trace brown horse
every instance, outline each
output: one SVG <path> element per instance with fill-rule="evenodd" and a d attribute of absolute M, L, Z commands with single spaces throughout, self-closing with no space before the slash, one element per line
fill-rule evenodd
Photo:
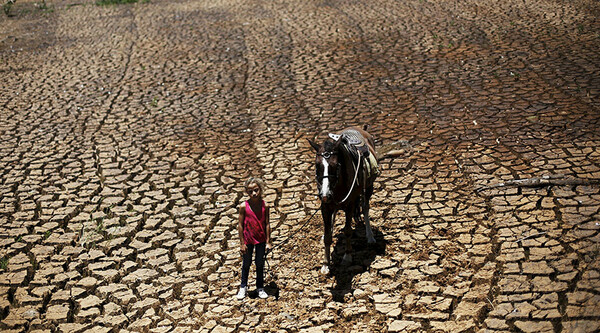
<path fill-rule="evenodd" d="M 308 139 L 316 154 L 316 177 L 319 194 L 322 203 L 321 208 L 324 224 L 324 263 L 321 269 L 322 274 L 329 274 L 330 258 L 330 247 L 332 243 L 332 236 L 336 213 L 340 210 L 344 210 L 346 219 L 344 230 L 346 244 L 342 264 L 348 264 L 352 262 L 351 249 L 352 218 L 359 222 L 361 210 L 364 217 L 367 241 L 371 244 L 375 242 L 369 219 L 369 200 L 373 192 L 373 184 L 375 179 L 379 174 L 372 136 L 364 130 L 356 127 L 349 127 L 335 134 L 329 134 L 329 138 L 320 145 Z"/>

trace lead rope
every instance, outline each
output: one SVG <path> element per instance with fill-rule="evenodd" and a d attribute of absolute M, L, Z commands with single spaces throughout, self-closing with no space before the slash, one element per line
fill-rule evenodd
<path fill-rule="evenodd" d="M 304 223 L 301 227 L 290 235 L 284 240 L 280 242 L 272 248 L 267 253 L 266 251 L 264 256 L 266 267 L 267 265 L 266 273 L 270 273 L 271 272 L 270 265 L 268 261 L 267 257 L 269 253 L 273 252 L 274 249 L 284 244 L 303 229 L 312 219 L 319 210 L 320 212 L 321 206 L 320 205 L 314 212 Z"/>

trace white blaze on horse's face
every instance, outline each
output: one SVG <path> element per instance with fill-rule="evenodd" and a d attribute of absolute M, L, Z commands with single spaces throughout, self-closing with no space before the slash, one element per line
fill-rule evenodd
<path fill-rule="evenodd" d="M 323 181 L 321 189 L 321 194 L 320 194 L 323 201 L 326 202 L 329 195 L 330 195 L 330 191 L 329 172 L 329 166 L 328 162 L 326 158 L 322 158 L 321 161 L 322 161 L 323 169 Z"/>

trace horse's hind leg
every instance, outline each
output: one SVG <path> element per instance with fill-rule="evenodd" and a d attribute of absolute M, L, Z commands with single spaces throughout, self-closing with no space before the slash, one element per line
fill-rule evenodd
<path fill-rule="evenodd" d="M 366 235 L 368 243 L 372 244 L 376 242 L 370 225 L 369 212 L 370 206 L 369 202 L 370 196 L 367 192 L 363 201 L 362 199 L 365 227 Z M 372 194 L 372 189 L 370 193 Z"/>
<path fill-rule="evenodd" d="M 356 224 L 357 228 L 360 225 L 364 224 L 364 222 L 361 216 L 362 201 L 361 202 L 359 205 L 356 205 L 356 208 L 354 212 L 354 220 Z"/>

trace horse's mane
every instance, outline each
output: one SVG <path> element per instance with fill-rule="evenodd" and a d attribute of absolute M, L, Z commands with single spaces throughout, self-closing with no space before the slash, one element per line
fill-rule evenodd
<path fill-rule="evenodd" d="M 335 145 L 337 143 L 330 139 L 326 139 L 323 144 L 323 147 L 324 151 L 329 152 L 333 152 L 336 150 Z"/>

